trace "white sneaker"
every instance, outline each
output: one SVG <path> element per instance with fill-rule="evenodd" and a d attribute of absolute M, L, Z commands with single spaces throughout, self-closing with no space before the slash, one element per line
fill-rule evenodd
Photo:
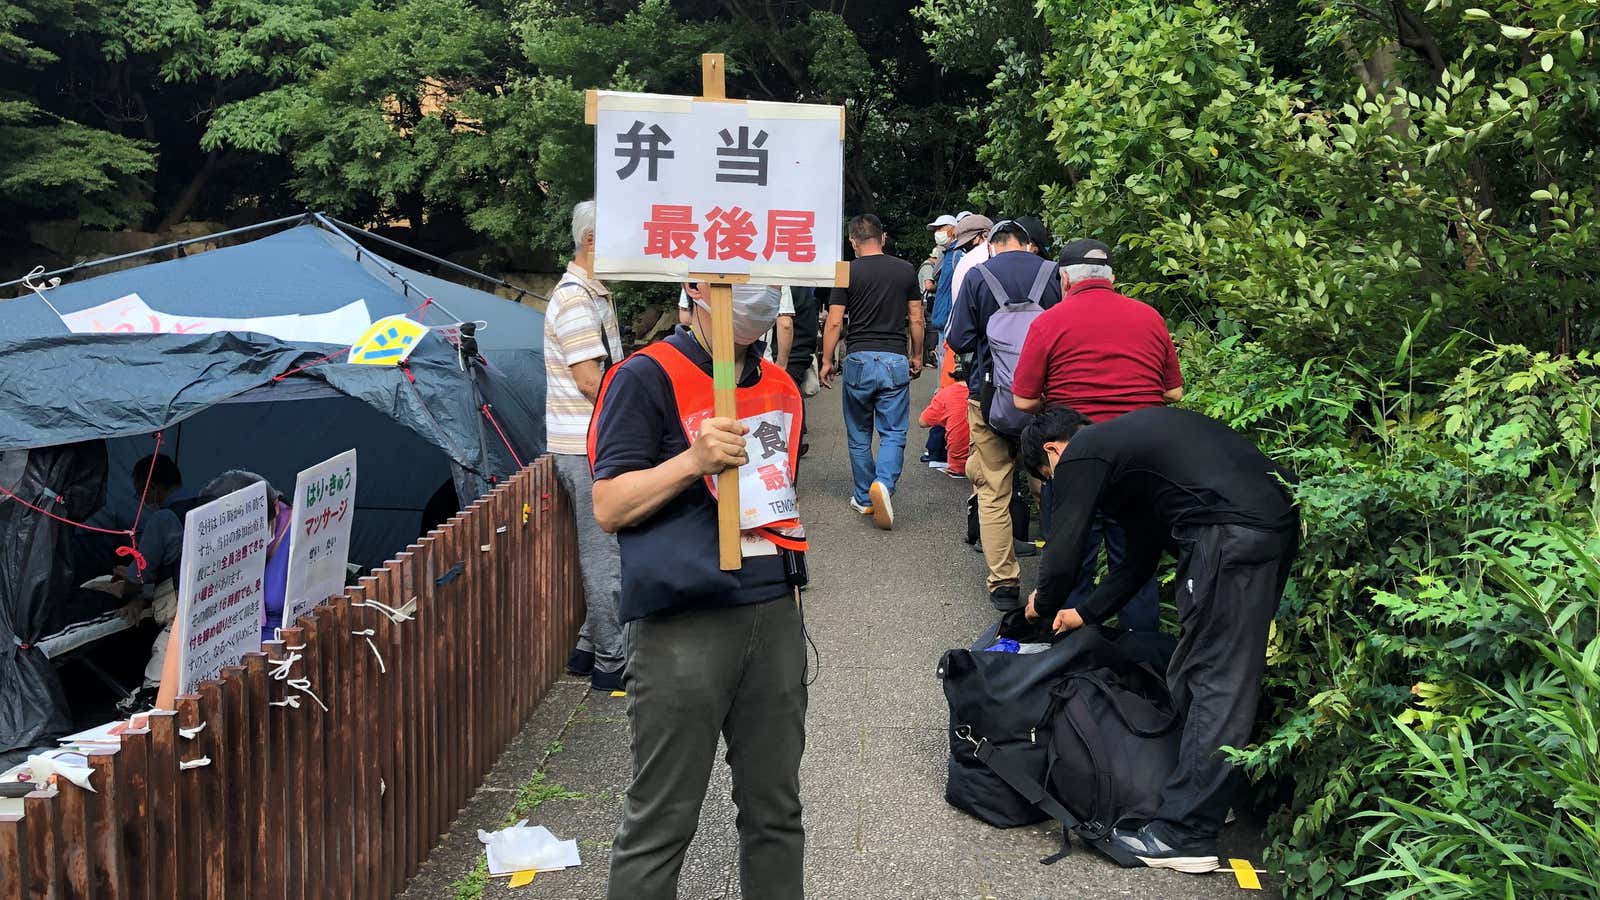
<path fill-rule="evenodd" d="M 861 504 L 852 497 L 849 502 L 851 508 L 855 511 L 863 515 L 873 515 L 873 506 Z"/>
<path fill-rule="evenodd" d="M 884 530 L 892 530 L 894 523 L 894 515 L 890 492 L 882 482 L 874 481 L 870 488 L 870 495 L 873 501 L 871 510 L 876 526 Z"/>
<path fill-rule="evenodd" d="M 935 470 L 948 470 L 949 466 L 948 462 L 936 461 L 931 461 L 927 464 L 929 468 Z"/>

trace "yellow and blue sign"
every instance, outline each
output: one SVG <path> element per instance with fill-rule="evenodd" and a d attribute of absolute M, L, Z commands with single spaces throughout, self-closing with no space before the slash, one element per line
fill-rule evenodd
<path fill-rule="evenodd" d="M 430 329 L 422 324 L 404 315 L 392 315 L 376 320 L 352 347 L 347 362 L 354 364 L 379 365 L 396 365 L 406 360 Z"/>

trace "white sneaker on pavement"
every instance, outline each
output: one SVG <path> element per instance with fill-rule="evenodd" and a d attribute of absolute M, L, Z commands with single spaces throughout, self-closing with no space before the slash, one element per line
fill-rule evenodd
<path fill-rule="evenodd" d="M 882 482 L 874 481 L 870 488 L 870 493 L 873 503 L 871 510 L 875 523 L 881 530 L 892 530 L 894 523 L 894 515 L 890 492 Z"/>

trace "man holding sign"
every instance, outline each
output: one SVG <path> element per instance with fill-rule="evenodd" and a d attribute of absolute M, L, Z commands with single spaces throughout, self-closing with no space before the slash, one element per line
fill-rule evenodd
<path fill-rule="evenodd" d="M 784 370 L 762 359 L 759 340 L 779 314 L 776 288 L 737 288 L 733 291 L 737 419 L 714 416 L 710 310 L 697 303 L 691 323 L 613 368 L 602 387 L 590 439 L 595 515 L 603 529 L 620 535 L 623 586 L 621 608 L 628 658 L 626 681 L 635 773 L 611 859 L 610 897 L 619 900 L 674 899 L 684 854 L 695 832 L 720 735 L 726 738 L 739 815 L 743 896 L 780 900 L 801 897 L 803 844 L 798 772 L 805 741 L 805 644 L 796 588 L 804 583 L 804 536 L 799 521 L 794 484 L 802 422 L 800 393 Z M 716 475 L 738 470 L 743 566 L 730 572 L 719 567 Z"/>

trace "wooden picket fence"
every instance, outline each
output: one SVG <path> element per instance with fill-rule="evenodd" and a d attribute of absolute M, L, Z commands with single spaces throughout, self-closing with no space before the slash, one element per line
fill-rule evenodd
<path fill-rule="evenodd" d="M 0 816 L 0 900 L 28 898 L 273 898 L 389 898 L 399 893 L 560 673 L 584 607 L 571 506 L 548 457 L 532 464 L 392 560 L 342 598 L 322 605 L 263 649 L 178 701 L 176 713 L 154 714 L 147 729 L 125 733 L 118 751 L 90 757 L 92 793 L 65 782 L 27 796 L 23 816 Z M 396 622 L 367 600 L 414 613 L 414 620 Z M 292 658 L 286 677 L 271 676 Z"/>

